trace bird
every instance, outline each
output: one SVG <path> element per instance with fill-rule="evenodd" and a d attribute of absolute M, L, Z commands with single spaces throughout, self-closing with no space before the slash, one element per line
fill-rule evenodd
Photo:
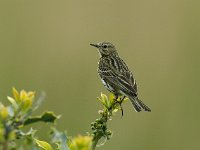
<path fill-rule="evenodd" d="M 118 54 L 117 50 L 113 44 L 109 42 L 100 42 L 96 44 L 89 44 L 92 46 L 96 47 L 98 50 L 100 57 L 98 64 L 98 68 L 97 70 L 101 80 L 106 89 L 115 95 L 116 99 L 121 96 L 122 98 L 123 96 L 122 100 L 127 97 L 131 102 L 136 112 L 146 111 L 151 113 L 151 109 L 142 102 L 138 97 L 137 88 L 137 84 L 135 79 L 132 73 L 129 69 L 125 62 L 123 60 Z M 122 110 L 122 117 L 123 115 L 123 108 Z"/>

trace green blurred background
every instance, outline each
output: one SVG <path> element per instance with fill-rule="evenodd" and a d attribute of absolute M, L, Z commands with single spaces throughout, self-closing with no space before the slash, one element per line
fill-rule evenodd
<path fill-rule="evenodd" d="M 1 101 L 6 102 L 6 96 L 11 94 L 11 87 L 14 86 L 18 89 L 36 90 L 38 94 L 45 90 L 47 95 L 46 100 L 38 111 L 38 114 L 46 109 L 55 111 L 58 114 L 62 114 L 62 118 L 57 123 L 57 127 L 61 130 L 67 130 L 69 135 L 85 134 L 90 128 L 90 124 L 94 119 L 98 117 L 97 110 L 101 108 L 96 98 L 101 92 L 108 93 L 101 83 L 97 74 L 97 62 L 99 57 L 96 49 L 88 44 L 103 41 L 109 41 L 114 43 L 118 49 L 120 55 L 127 63 L 132 71 L 133 70 L 139 86 L 139 97 L 152 109 L 152 113 L 135 113 L 129 101 L 123 105 L 125 114 L 122 119 L 118 113 L 110 123 L 109 127 L 114 133 L 113 138 L 104 146 L 99 148 L 99 150 L 119 150 L 123 149 L 130 150 L 186 150 L 190 149 L 195 150 L 200 148 L 200 113 L 199 109 L 200 62 L 200 1 L 196 0 L 191 1 L 187 0 L 126 0 L 122 1 L 112 0 L 17 0 L 0 0 L 0 97 Z M 46 129 L 46 124 L 38 127 L 41 131 L 36 134 L 45 137 L 47 136 Z"/>

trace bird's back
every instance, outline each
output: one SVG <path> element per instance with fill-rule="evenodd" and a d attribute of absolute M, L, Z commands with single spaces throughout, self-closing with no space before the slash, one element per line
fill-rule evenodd
<path fill-rule="evenodd" d="M 120 92 L 131 93 L 137 95 L 137 85 L 133 76 L 127 65 L 125 63 L 119 56 L 108 56 L 106 57 L 101 57 L 99 63 L 98 72 L 101 78 L 105 79 L 107 83 L 108 82 L 111 82 L 111 84 L 116 84 L 115 87 L 123 91 Z"/>

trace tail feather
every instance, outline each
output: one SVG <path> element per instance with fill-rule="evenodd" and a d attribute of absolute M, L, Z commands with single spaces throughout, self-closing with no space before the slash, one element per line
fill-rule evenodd
<path fill-rule="evenodd" d="M 139 104 L 131 99 L 131 101 L 136 112 L 138 112 L 142 111 L 142 107 L 141 109 L 140 105 L 137 105 Z"/>
<path fill-rule="evenodd" d="M 139 99 L 137 97 L 137 100 L 140 105 L 143 109 L 145 111 L 151 112 L 151 109 L 147 106 Z"/>
<path fill-rule="evenodd" d="M 143 110 L 146 111 L 151 112 L 151 109 L 147 106 L 140 100 L 139 101 L 138 97 L 132 97 L 134 98 L 130 97 L 129 98 L 131 101 L 133 105 L 136 112 L 139 112 Z"/>

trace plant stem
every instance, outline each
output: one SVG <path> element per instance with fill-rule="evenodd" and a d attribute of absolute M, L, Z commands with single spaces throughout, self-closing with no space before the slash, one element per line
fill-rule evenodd
<path fill-rule="evenodd" d="M 98 142 L 101 138 L 102 136 L 99 134 L 97 134 L 93 139 L 92 146 L 92 150 L 95 150 L 96 147 Z"/>
<path fill-rule="evenodd" d="M 8 150 L 8 145 L 7 141 L 5 141 L 2 146 L 3 146 L 3 149 L 1 150 Z"/>
<path fill-rule="evenodd" d="M 100 118 L 95 120 L 95 121 L 91 123 L 91 127 L 93 131 L 92 150 L 95 150 L 99 140 L 103 137 L 105 137 L 107 141 L 108 140 L 109 140 L 112 134 L 112 132 L 111 131 L 107 129 L 107 123 L 112 116 L 114 111 L 115 113 L 116 111 L 114 110 L 121 110 L 122 112 L 122 117 L 123 115 L 123 110 L 121 106 L 122 102 L 123 102 L 124 98 L 121 99 L 121 97 L 119 100 L 115 98 L 114 99 L 110 99 L 105 95 L 100 98 L 99 98 L 104 107 L 103 109 L 99 111 L 99 113 L 101 116 Z"/>
<path fill-rule="evenodd" d="M 102 132 L 98 132 L 94 135 L 92 145 L 92 150 L 96 150 L 95 149 L 99 140 L 105 135 L 105 130 L 106 132 L 107 128 L 105 129 L 106 128 L 102 129 L 104 128 L 100 129 L 103 130 L 103 134 Z M 101 120 L 106 124 L 108 120 L 109 116 L 107 111 L 104 111 L 104 112 L 99 120 Z"/>

